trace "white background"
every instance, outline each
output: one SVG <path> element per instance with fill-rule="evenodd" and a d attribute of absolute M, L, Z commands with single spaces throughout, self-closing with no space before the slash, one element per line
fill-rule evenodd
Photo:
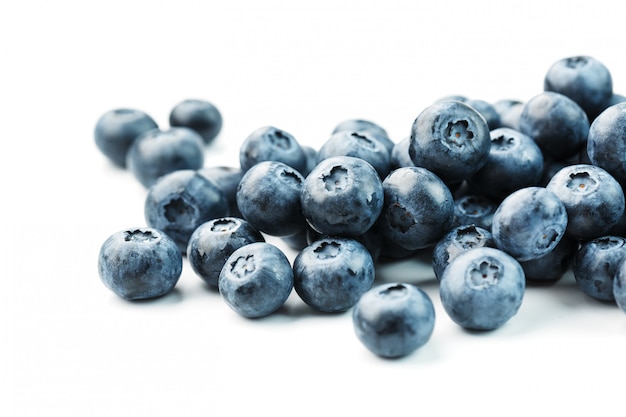
<path fill-rule="evenodd" d="M 348 118 L 366 118 L 381 124 L 396 142 L 408 135 L 412 121 L 425 106 L 445 95 L 460 94 L 493 102 L 505 97 L 526 100 L 542 91 L 544 73 L 556 59 L 582 53 L 596 57 L 612 71 L 616 92 L 626 92 L 625 24 L 617 1 L 452 1 L 432 2 L 310 1 L 85 1 L 4 1 L 0 6 L 0 119 L 1 123 L 0 322 L 0 416 L 233 416 L 237 415 L 328 416 L 343 415 L 624 416 L 623 377 L 626 367 L 626 315 L 613 305 L 597 302 L 581 294 L 570 274 L 553 286 L 528 288 L 520 313 L 497 332 L 470 333 L 453 324 L 442 309 L 427 255 L 379 268 L 376 280 L 413 282 L 431 294 L 438 317 L 430 343 L 403 360 L 382 360 L 367 351 L 354 336 L 350 314 L 317 315 L 294 296 L 278 314 L 258 321 L 240 318 L 186 266 L 175 293 L 151 302 L 124 303 L 102 285 L 97 274 L 97 254 L 104 240 L 119 229 L 144 225 L 143 203 L 146 192 L 129 172 L 113 167 L 96 149 L 92 130 L 99 115 L 115 107 L 134 107 L 148 112 L 164 128 L 171 107 L 187 97 L 211 100 L 223 113 L 224 127 L 216 142 L 207 149 L 206 165 L 237 165 L 238 144 L 257 127 L 271 124 L 290 132 L 303 144 L 321 146 L 337 123 Z"/>

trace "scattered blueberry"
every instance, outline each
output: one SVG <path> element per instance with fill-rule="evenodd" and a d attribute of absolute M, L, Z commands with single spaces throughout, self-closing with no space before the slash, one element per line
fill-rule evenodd
<path fill-rule="evenodd" d="M 432 260 L 432 266 L 436 278 L 440 280 L 446 267 L 454 259 L 460 254 L 473 248 L 482 247 L 495 247 L 495 243 L 493 239 L 490 231 L 476 226 L 472 224 L 457 226 L 443 236 L 436 244 L 433 249 Z"/>
<path fill-rule="evenodd" d="M 498 206 L 495 202 L 483 195 L 470 194 L 466 194 L 455 199 L 454 204 L 454 215 L 453 226 L 459 226 L 473 224 L 479 227 L 490 231 L 492 226 L 493 216 Z"/>
<path fill-rule="evenodd" d="M 392 149 L 390 156 L 390 166 L 391 170 L 402 167 L 415 166 L 409 154 L 410 140 L 410 136 L 408 136 L 396 143 Z"/>
<path fill-rule="evenodd" d="M 384 358 L 395 358 L 407 356 L 426 344 L 433 334 L 435 322 L 435 312 L 433 304 L 429 296 L 422 290 L 414 285 L 403 283 L 388 283 L 379 285 L 369 290 L 362 296 L 354 307 L 352 315 L 354 329 L 358 339 L 373 353 Z"/>
<path fill-rule="evenodd" d="M 520 262 L 527 280 L 537 283 L 542 282 L 555 282 L 559 280 L 571 266 L 575 255 L 578 249 L 579 244 L 577 240 L 566 235 L 560 241 L 554 248 L 546 254 L 540 257 L 526 261 Z"/>
<path fill-rule="evenodd" d="M 274 161 L 281 162 L 291 167 L 301 173 L 307 172 L 308 158 L 306 152 L 293 135 L 285 131 L 272 126 L 264 126 L 253 131 L 243 142 L 240 148 L 239 157 L 240 165 L 242 170 L 246 171 L 259 162 L 268 161 Z"/>
<path fill-rule="evenodd" d="M 587 153 L 589 158 L 593 165 L 599 166 L 611 174 L 622 186 L 626 186 L 626 102 L 610 106 L 593 121 L 589 130 L 587 145 Z"/>
<path fill-rule="evenodd" d="M 221 113 L 214 104 L 205 100 L 197 99 L 186 99 L 174 106 L 170 113 L 169 120 L 170 126 L 175 127 L 186 127 L 192 129 L 202 137 L 205 144 L 210 144 L 218 135 L 222 128 L 223 122 Z"/>
<path fill-rule="evenodd" d="M 238 185 L 242 178 L 244 173 L 240 168 L 227 166 L 211 166 L 209 167 L 204 167 L 198 170 L 198 173 L 214 183 L 216 185 L 223 191 L 227 199 L 229 206 L 229 215 L 233 217 L 242 217 L 238 207 L 236 197 Z"/>
<path fill-rule="evenodd" d="M 615 301 L 613 290 L 614 285 L 613 281 L 622 261 L 626 258 L 626 239 L 618 236 L 602 236 L 582 243 L 575 255 L 572 266 L 572 270 L 578 287 L 586 294 L 595 299 L 603 301 Z"/>
<path fill-rule="evenodd" d="M 480 99 L 469 99 L 464 102 L 473 108 L 484 117 L 487 123 L 490 130 L 493 130 L 501 127 L 500 115 L 496 110 L 494 105 L 484 100 Z"/>
<path fill-rule="evenodd" d="M 366 132 L 378 139 L 386 148 L 390 153 L 395 143 L 390 139 L 386 130 L 376 123 L 369 120 L 359 119 L 347 119 L 337 124 L 332 133 L 333 134 L 341 132 Z"/>

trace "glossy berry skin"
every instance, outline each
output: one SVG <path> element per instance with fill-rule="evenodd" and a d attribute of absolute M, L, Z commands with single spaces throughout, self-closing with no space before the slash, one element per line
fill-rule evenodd
<path fill-rule="evenodd" d="M 518 131 L 508 128 L 500 128 L 490 131 L 491 147 L 487 161 L 483 167 L 467 180 L 469 187 L 476 193 L 480 193 L 495 201 L 500 201 L 514 191 L 525 187 L 538 185 L 541 180 L 544 160 L 542 152 L 536 143 L 529 137 Z"/>
<path fill-rule="evenodd" d="M 228 202 L 222 190 L 213 183 L 193 170 L 180 170 L 165 175 L 149 188 L 145 201 L 144 214 L 148 226 L 161 230 L 172 238 L 177 244 L 182 253 L 186 253 L 189 239 L 196 228 L 212 219 L 228 216 Z"/>
<path fill-rule="evenodd" d="M 533 139 L 541 149 L 555 159 L 564 160 L 577 154 L 585 147 L 589 130 L 590 122 L 585 112 L 576 102 L 565 95 L 554 92 L 546 91 L 535 96 L 527 101 L 520 116 L 519 125 L 519 130 Z"/>
<path fill-rule="evenodd" d="M 611 174 L 622 186 L 626 185 L 626 103 L 619 103 L 608 108 L 597 117 L 592 123 L 589 132 L 587 144 L 587 153 L 589 158 L 593 165 L 599 166 Z"/>
<path fill-rule="evenodd" d="M 146 113 L 136 109 L 124 108 L 119 108 L 104 113 L 97 121 L 94 132 L 95 143 L 98 148 L 111 162 L 120 167 L 125 168 L 127 154 L 135 139 L 143 133 L 158 127 L 156 122 Z"/>
<path fill-rule="evenodd" d="M 577 239 L 587 240 L 607 234 L 620 220 L 624 213 L 625 201 L 624 194 L 618 182 L 602 168 L 592 165 L 584 164 L 568 165 L 558 171 L 546 185 L 546 189 L 556 194 L 564 204 L 567 211 L 568 219 L 567 234 Z"/>
<path fill-rule="evenodd" d="M 127 300 L 135 300 L 148 299 L 162 296 L 168 293 L 175 287 L 182 273 L 182 255 L 175 242 L 164 233 L 156 229 L 144 227 L 126 229 L 113 234 L 105 240 L 99 252 L 98 265 L 99 276 L 106 287 L 120 297 Z"/>
<path fill-rule="evenodd" d="M 265 242 L 256 242 L 241 247 L 233 252 L 226 262 L 219 276 L 218 289 L 223 299 L 230 308 L 243 317 L 252 318 L 258 318 L 267 316 L 282 307 L 290 295 L 293 288 L 293 270 L 287 257 L 278 247 Z"/>
<path fill-rule="evenodd" d="M 248 244 L 265 241 L 263 235 L 246 221 L 235 217 L 223 217 L 210 220 L 196 228 L 189 240 L 188 247 L 186 252 L 190 265 L 195 273 L 210 286 L 217 287 L 220 273 L 228 258 L 234 251 Z"/>
<path fill-rule="evenodd" d="M 621 310 L 626 314 L 626 262 L 622 261 L 619 266 L 615 274 L 613 284 L 613 293 L 616 303 Z"/>
<path fill-rule="evenodd" d="M 363 159 L 372 165 L 382 179 L 390 172 L 390 154 L 387 148 L 375 137 L 367 131 L 342 131 L 332 135 L 321 147 L 318 152 L 318 163 L 330 157 L 337 156 L 349 156 Z"/>
<path fill-rule="evenodd" d="M 306 172 L 308 159 L 307 155 L 303 148 L 292 134 L 272 126 L 264 126 L 252 132 L 243 142 L 240 147 L 239 158 L 241 169 L 245 172 L 257 163 L 265 161 L 274 161 L 281 162 L 291 167 L 301 173 Z"/>
<path fill-rule="evenodd" d="M 281 162 L 273 161 L 263 161 L 251 167 L 244 175 L 239 183 L 236 195 L 238 208 L 242 215 L 252 226 L 269 235 L 281 237 L 293 235 L 305 229 L 307 224 L 302 211 L 300 197 L 304 179 L 300 173 L 291 167 Z"/>
<path fill-rule="evenodd" d="M 186 127 L 191 129 L 198 133 L 202 138 L 205 144 L 210 144 L 218 135 L 222 129 L 223 121 L 221 113 L 215 105 L 209 101 L 198 99 L 186 99 L 174 106 L 171 111 L 169 117 L 170 126 L 175 127 Z"/>
<path fill-rule="evenodd" d="M 371 288 L 375 275 L 373 259 L 368 250 L 356 240 L 348 238 L 325 238 L 316 241 L 299 252 L 294 261 L 293 267 L 294 273 L 294 288 L 301 299 L 314 310 L 327 313 L 337 313 L 345 311 L 354 306 L 362 294 Z"/>
<path fill-rule="evenodd" d="M 445 183 L 459 182 L 471 176 L 487 162 L 491 142 L 488 125 L 484 117 L 471 107 L 461 102 L 453 100 L 441 100 L 430 105 L 419 114 L 412 125 L 409 152 L 411 159 L 415 166 L 423 167 L 431 171 L 441 178 Z"/>
<path fill-rule="evenodd" d="M 331 134 L 342 132 L 367 132 L 381 142 L 390 153 L 395 143 L 389 138 L 387 131 L 382 127 L 373 121 L 362 119 L 346 119 L 335 126 L 335 127 Z"/>
<path fill-rule="evenodd" d="M 525 288 L 525 279 L 522 267 L 515 259 L 501 250 L 489 247 L 481 247 L 468 250 L 455 258 L 444 271 L 440 283 L 440 296 L 443 307 L 453 321 L 464 328 L 479 330 L 493 330 L 499 328 L 516 315 L 523 300 Z"/>
<path fill-rule="evenodd" d="M 367 349 L 376 355 L 385 358 L 397 358 L 409 355 L 427 343 L 433 334 L 435 322 L 435 310 L 431 299 L 424 291 L 414 285 L 403 283 L 387 283 L 375 286 L 364 294 L 354 307 L 352 315 L 353 325 L 357 337 Z"/>
<path fill-rule="evenodd" d="M 613 84 L 611 74 L 607 67 L 595 58 L 590 56 L 570 56 L 556 61 L 549 68 L 544 79 L 544 91 L 556 92 L 567 96 L 580 105 L 591 121 L 610 104 L 613 93 Z"/>
<path fill-rule="evenodd" d="M 313 230 L 323 235 L 357 237 L 368 231 L 376 222 L 382 210 L 384 200 L 382 182 L 375 169 L 367 162 L 360 158 L 345 156 L 329 157 L 319 163 L 305 179 L 302 189 L 301 198 L 302 211 L 307 221 Z"/>
<path fill-rule="evenodd" d="M 531 281 L 535 283 L 539 283 L 554 282 L 560 279 L 568 271 L 572 264 L 574 256 L 578 249 L 578 240 L 565 235 L 553 250 L 538 258 L 526 261 L 520 263 L 524 271 L 527 282 Z"/>
<path fill-rule="evenodd" d="M 378 225 L 380 231 L 384 238 L 405 248 L 411 250 L 421 249 L 435 244 L 452 226 L 454 215 L 454 199 L 449 189 L 440 178 L 425 168 L 417 167 L 403 167 L 395 170 L 387 176 L 383 182 L 384 198 L 384 204 Z"/>
<path fill-rule="evenodd" d="M 454 204 L 454 218 L 453 227 L 473 224 L 489 231 L 491 231 L 493 216 L 498 206 L 494 201 L 482 195 L 472 194 L 466 194 L 455 199 Z"/>
<path fill-rule="evenodd" d="M 237 205 L 236 197 L 238 185 L 242 178 L 244 173 L 240 168 L 227 166 L 212 166 L 208 167 L 204 167 L 198 170 L 198 173 L 214 183 L 216 185 L 223 191 L 228 201 L 229 207 L 229 215 L 233 217 L 242 217 L 242 216 Z"/>
<path fill-rule="evenodd" d="M 582 243 L 575 256 L 572 266 L 572 270 L 578 287 L 586 294 L 595 299 L 603 301 L 612 301 L 615 299 L 613 291 L 614 284 L 613 281 L 622 261 L 626 258 L 626 239 L 618 236 L 603 236 Z"/>
<path fill-rule="evenodd" d="M 158 178 L 173 171 L 182 170 L 196 170 L 202 168 L 204 161 L 204 147 L 201 137 L 195 132 L 187 128 L 178 127 L 166 130 L 154 129 L 144 133 L 135 140 L 127 155 L 127 166 L 139 182 L 147 188 L 154 184 Z"/>
<path fill-rule="evenodd" d="M 491 232 L 485 229 L 470 224 L 456 227 L 442 237 L 433 248 L 432 261 L 433 270 L 437 279 L 440 280 L 445 269 L 453 259 L 462 253 L 473 248 L 482 247 L 495 247 L 495 243 L 492 237 Z"/>
<path fill-rule="evenodd" d="M 541 187 L 528 187 L 515 191 L 501 202 L 493 216 L 492 233 L 497 247 L 509 254 L 519 261 L 526 261 L 540 257 L 553 250 L 565 234 L 568 220 L 566 208 L 556 194 Z"/>

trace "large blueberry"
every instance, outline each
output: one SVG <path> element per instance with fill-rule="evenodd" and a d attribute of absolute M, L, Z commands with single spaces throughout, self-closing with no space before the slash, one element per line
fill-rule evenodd
<path fill-rule="evenodd" d="M 564 160 L 579 153 L 585 147 L 589 130 L 590 122 L 585 112 L 576 102 L 565 95 L 554 92 L 546 91 L 535 96 L 527 101 L 520 116 L 519 125 L 520 131 L 532 138 L 543 151 L 558 160 Z"/>
<path fill-rule="evenodd" d="M 558 60 L 549 67 L 544 79 L 544 90 L 560 93 L 567 96 L 579 104 L 586 113 L 590 121 L 594 118 L 610 104 L 613 93 L 613 84 L 610 72 L 606 66 L 596 58 L 589 56 L 570 56 Z"/>
<path fill-rule="evenodd" d="M 208 101 L 200 99 L 186 99 L 174 106 L 171 111 L 169 117 L 170 126 L 175 127 L 186 127 L 192 129 L 202 137 L 205 144 L 213 142 L 221 130 L 223 122 L 221 113 L 215 105 Z"/>
<path fill-rule="evenodd" d="M 356 304 L 352 312 L 353 326 L 357 337 L 372 353 L 385 358 L 393 358 L 402 357 L 410 354 L 427 343 L 433 334 L 435 322 L 435 312 L 433 304 L 429 296 L 422 290 L 416 286 L 404 283 L 389 283 L 378 285 L 365 293 Z"/>
<path fill-rule="evenodd" d="M 517 314 L 523 300 L 525 289 L 525 278 L 523 270 L 519 263 L 512 257 L 499 249 L 488 247 L 481 247 L 468 250 L 455 258 L 444 271 L 440 283 L 440 297 L 445 311 L 455 323 L 465 328 L 479 330 L 491 330 L 499 328 Z"/>
<path fill-rule="evenodd" d="M 608 172 L 597 166 L 585 164 L 568 165 L 558 171 L 547 184 L 546 189 L 556 194 L 566 207 L 568 217 L 567 234 L 577 239 L 587 240 L 607 234 L 620 220 L 624 213 L 625 199 L 621 186 Z"/>
<path fill-rule="evenodd" d="M 202 168 L 204 161 L 204 148 L 202 139 L 197 133 L 190 129 L 181 127 L 176 127 L 166 130 L 154 129 L 144 133 L 135 140 L 127 155 L 127 166 L 140 183 L 149 188 L 158 178 L 173 171 L 189 169 L 194 170 Z"/>
<path fill-rule="evenodd" d="M 567 212 L 564 205 L 557 195 L 541 187 L 525 187 L 514 192 L 504 199 L 494 213 L 492 227 L 492 234 L 498 248 L 508 253 L 519 261 L 526 261 L 541 257 L 554 249 L 564 235 L 567 227 Z"/>
<path fill-rule="evenodd" d="M 584 293 L 593 298 L 604 301 L 614 301 L 613 287 L 613 282 L 615 275 L 624 259 L 626 259 L 626 239 L 616 236 L 602 236 L 582 243 L 575 255 L 572 266 L 572 271 L 578 286 Z"/>
<path fill-rule="evenodd" d="M 295 259 L 293 264 L 294 276 L 294 288 L 301 299 L 308 305 L 317 311 L 333 313 L 345 311 L 354 306 L 362 294 L 371 288 L 375 275 L 374 264 L 371 254 L 360 242 L 349 238 L 325 238 L 316 241 L 302 250 Z"/>
<path fill-rule="evenodd" d="M 593 164 L 604 169 L 612 175 L 622 186 L 626 185 L 626 102 L 609 107 L 601 113 L 592 123 L 589 132 L 587 144 L 587 153 L 590 160 Z"/>
<path fill-rule="evenodd" d="M 246 171 L 259 162 L 268 161 L 274 161 L 281 162 L 291 167 L 301 173 L 305 173 L 307 169 L 308 158 L 306 152 L 293 135 L 285 131 L 272 126 L 263 126 L 252 132 L 243 142 L 240 147 L 239 157 L 240 165 L 243 171 Z"/>
<path fill-rule="evenodd" d="M 436 244 L 433 249 L 432 258 L 432 266 L 436 278 L 440 280 L 445 269 L 453 259 L 462 253 L 473 248 L 481 247 L 485 246 L 490 247 L 495 247 L 495 243 L 493 239 L 490 231 L 476 226 L 472 224 L 466 224 L 454 228 L 443 236 Z"/>
<path fill-rule="evenodd" d="M 247 221 L 256 228 L 267 234 L 280 237 L 293 235 L 304 230 L 307 224 L 303 214 L 300 197 L 304 179 L 300 173 L 291 167 L 281 162 L 273 161 L 263 161 L 253 166 L 245 172 L 238 186 L 236 197 L 239 210 Z"/>
<path fill-rule="evenodd" d="M 469 105 L 453 100 L 440 100 L 429 106 L 419 114 L 412 125 L 409 152 L 411 159 L 415 165 L 429 169 L 447 183 L 462 181 L 472 175 L 486 163 L 489 154 L 490 142 L 489 128 L 485 118 Z"/>
<path fill-rule="evenodd" d="M 245 245 L 265 240 L 262 234 L 245 220 L 234 217 L 223 217 L 210 220 L 197 227 L 189 239 L 187 254 L 190 265 L 195 273 L 210 286 L 217 287 L 220 273 L 228 258 L 234 251 Z"/>
<path fill-rule="evenodd" d="M 177 244 L 182 253 L 186 252 L 190 237 L 196 228 L 207 221 L 216 218 L 228 216 L 228 202 L 222 190 L 213 183 L 193 170 L 180 170 L 165 175 L 149 188 L 146 198 L 144 211 L 147 224 L 168 234 Z"/>
<path fill-rule="evenodd" d="M 168 236 L 161 231 L 153 228 L 141 227 L 139 228 L 129 228 L 115 233 L 106 239 L 100 249 L 98 261 L 98 269 L 99 275 L 104 285 L 120 297 L 129 300 L 138 300 L 158 297 L 168 293 L 176 286 L 182 271 L 182 255 L 175 242 Z"/>
<path fill-rule="evenodd" d="M 301 195 L 302 210 L 307 221 L 314 230 L 323 235 L 338 235 L 354 237 L 360 236 L 373 226 L 381 212 L 383 204 L 383 191 L 382 182 L 375 169 L 363 159 L 349 156 L 335 156 L 321 161 L 305 179 Z"/>
<path fill-rule="evenodd" d="M 425 168 L 417 167 L 403 167 L 395 170 L 388 175 L 383 182 L 384 204 L 378 226 L 383 236 L 388 240 L 410 250 L 414 250 L 433 245 L 452 227 L 454 216 L 454 199 L 449 189 L 440 178 Z"/>
<path fill-rule="evenodd" d="M 258 318 L 266 316 L 274 312 L 284 305 L 293 289 L 294 277 L 292 268 L 288 258 L 278 247 L 265 242 L 256 242 L 241 247 L 233 252 L 226 262 L 220 274 L 218 284 L 219 291 L 225 303 L 237 313 L 247 318 Z"/>
<path fill-rule="evenodd" d="M 157 128 L 157 124 L 149 115 L 142 111 L 136 109 L 124 108 L 119 108 L 104 113 L 97 121 L 94 131 L 94 136 L 96 145 L 101 152 L 112 162 L 120 167 L 126 168 L 126 159 L 128 151 L 137 137 L 150 130 Z"/>

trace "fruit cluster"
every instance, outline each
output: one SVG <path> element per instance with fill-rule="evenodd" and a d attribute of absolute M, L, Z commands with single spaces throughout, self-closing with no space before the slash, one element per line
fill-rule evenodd
<path fill-rule="evenodd" d="M 406 356 L 429 340 L 435 325 L 433 302 L 425 292 L 409 283 L 374 284 L 376 262 L 408 257 L 423 249 L 432 250 L 433 274 L 438 279 L 442 306 L 451 319 L 463 328 L 489 330 L 500 328 L 517 313 L 529 281 L 557 281 L 571 268 L 579 288 L 592 298 L 615 303 L 626 312 L 626 223 L 624 189 L 626 182 L 626 98 L 614 93 L 609 69 L 591 56 L 577 56 L 557 60 L 545 74 L 544 91 L 524 102 L 504 99 L 494 103 L 458 96 L 441 97 L 417 115 L 406 138 L 394 143 L 382 127 L 368 120 L 349 119 L 339 123 L 319 150 L 301 144 L 289 133 L 269 125 L 255 130 L 241 143 L 239 167 L 204 167 L 203 149 L 218 136 L 223 121 L 215 105 L 202 100 L 187 100 L 175 106 L 170 115 L 170 129 L 162 130 L 145 112 L 119 108 L 104 114 L 95 126 L 97 148 L 116 165 L 128 168 L 147 189 L 144 226 L 113 233 L 102 245 L 99 256 L 99 276 L 106 286 L 120 297 L 130 300 L 158 297 L 172 290 L 180 277 L 184 255 L 197 276 L 218 290 L 227 305 L 244 317 L 264 317 L 279 309 L 294 290 L 302 301 L 317 311 L 334 313 L 352 310 L 354 330 L 362 344 L 381 357 Z M 267 242 L 265 236 L 274 236 L 299 253 L 292 264 L 278 247 Z"/>

